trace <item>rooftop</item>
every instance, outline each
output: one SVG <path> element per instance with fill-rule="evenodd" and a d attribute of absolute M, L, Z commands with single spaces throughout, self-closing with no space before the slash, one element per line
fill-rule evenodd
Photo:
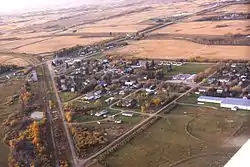
<path fill-rule="evenodd" d="M 222 102 L 222 104 L 235 104 L 245 106 L 250 106 L 250 100 L 249 99 L 245 99 L 233 98 L 225 98 Z"/>

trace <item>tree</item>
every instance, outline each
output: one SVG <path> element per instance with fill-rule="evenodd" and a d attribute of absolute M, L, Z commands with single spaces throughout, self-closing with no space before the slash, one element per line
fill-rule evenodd
<path fill-rule="evenodd" d="M 71 122 L 72 120 L 72 112 L 65 112 L 65 118 L 67 122 Z"/>
<path fill-rule="evenodd" d="M 146 109 L 146 108 L 143 104 L 141 107 L 141 112 L 144 113 L 145 113 Z"/>
<path fill-rule="evenodd" d="M 153 104 L 157 106 L 161 103 L 161 99 L 159 98 L 153 98 L 152 101 Z"/>

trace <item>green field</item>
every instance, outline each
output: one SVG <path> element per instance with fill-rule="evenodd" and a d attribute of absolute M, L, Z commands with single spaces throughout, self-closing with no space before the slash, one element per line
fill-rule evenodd
<path fill-rule="evenodd" d="M 169 166 L 181 160 L 202 154 L 206 155 L 205 157 L 192 159 L 189 161 L 185 161 L 176 166 L 180 167 L 193 167 L 193 165 L 206 167 L 207 166 L 223 166 L 227 162 L 230 157 L 224 155 L 226 155 L 235 153 L 235 149 L 227 149 L 220 147 L 221 143 L 237 129 L 240 125 L 242 118 L 237 116 L 234 112 L 219 112 L 221 111 L 207 108 L 195 107 L 179 106 L 172 110 L 172 114 L 166 114 L 167 118 L 162 118 L 134 139 L 111 154 L 104 160 L 110 167 L 129 167 L 127 166 L 135 167 L 164 167 Z M 209 143 L 203 143 L 193 138 L 186 131 L 188 130 L 193 135 Z M 215 152 L 220 152 L 224 153 L 217 156 L 211 155 Z M 227 122 L 224 120 L 236 120 L 233 124 Z M 200 117 L 192 121 L 198 114 Z"/>
<path fill-rule="evenodd" d="M 182 98 L 178 100 L 178 102 L 182 103 L 197 104 L 197 100 L 200 95 L 190 94 L 192 95 L 182 97 Z"/>
<path fill-rule="evenodd" d="M 168 77 L 182 73 L 180 74 L 197 74 L 197 73 L 205 71 L 206 69 L 214 65 L 215 64 L 202 64 L 196 63 L 198 64 L 194 63 L 187 63 L 187 64 L 180 66 L 173 66 L 173 71 L 169 72 L 166 71 L 165 73 L 165 77 Z"/>

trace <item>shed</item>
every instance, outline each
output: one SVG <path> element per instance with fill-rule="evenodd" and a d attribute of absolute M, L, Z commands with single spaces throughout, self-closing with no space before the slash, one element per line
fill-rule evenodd
<path fill-rule="evenodd" d="M 133 117 L 134 114 L 131 112 L 124 112 L 123 111 L 122 116 Z"/>
<path fill-rule="evenodd" d="M 44 118 L 44 112 L 43 112 L 36 111 L 32 113 L 30 117 L 35 120 L 40 120 Z"/>

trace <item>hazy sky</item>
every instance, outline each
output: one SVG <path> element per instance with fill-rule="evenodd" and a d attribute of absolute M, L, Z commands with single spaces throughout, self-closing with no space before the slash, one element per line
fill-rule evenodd
<path fill-rule="evenodd" d="M 0 0 L 0 13 L 13 12 L 18 12 L 33 9 L 55 8 L 56 7 L 70 7 L 83 4 L 92 4 L 101 3 L 112 2 L 121 1 L 119 0 Z"/>

